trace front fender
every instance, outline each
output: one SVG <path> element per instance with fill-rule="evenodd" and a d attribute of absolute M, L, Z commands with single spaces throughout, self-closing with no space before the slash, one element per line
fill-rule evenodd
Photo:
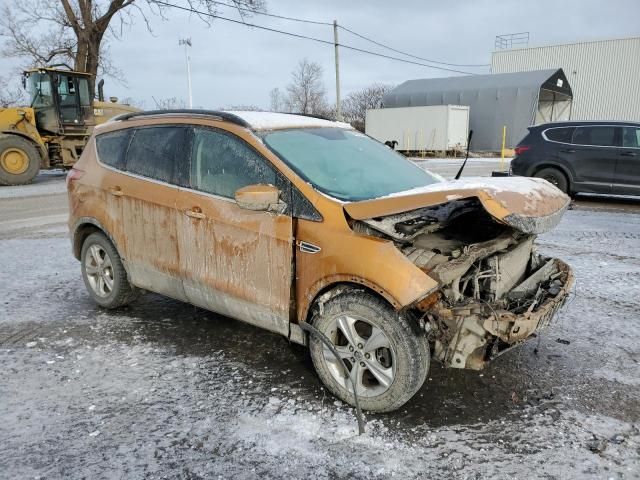
<path fill-rule="evenodd" d="M 296 257 L 296 281 L 297 321 L 305 321 L 311 307 L 318 296 L 332 286 L 342 284 L 361 285 L 384 298 L 394 309 L 399 310 L 416 303 L 439 288 L 439 284 L 417 267 L 389 241 L 364 237 L 349 234 L 341 241 L 332 242 L 316 254 L 298 253 Z"/>

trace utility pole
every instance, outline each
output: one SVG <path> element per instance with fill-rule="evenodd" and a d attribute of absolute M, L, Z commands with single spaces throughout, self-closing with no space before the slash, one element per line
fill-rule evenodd
<path fill-rule="evenodd" d="M 341 103 L 340 94 L 339 62 L 339 54 L 338 31 L 338 27 L 337 20 L 334 20 L 333 24 L 334 34 L 335 63 L 336 85 L 336 116 L 338 121 L 342 121 Z"/>
<path fill-rule="evenodd" d="M 192 90 L 190 62 L 190 57 L 188 51 L 188 47 L 192 47 L 191 38 L 179 39 L 179 45 L 184 45 L 185 55 L 187 68 L 188 88 L 188 105 L 190 109 L 193 108 L 192 94 Z"/>

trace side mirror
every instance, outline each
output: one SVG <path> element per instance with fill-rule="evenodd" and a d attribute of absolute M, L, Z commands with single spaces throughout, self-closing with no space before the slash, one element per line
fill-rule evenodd
<path fill-rule="evenodd" d="M 251 185 L 238 189 L 235 193 L 234 197 L 239 207 L 244 209 L 256 211 L 271 211 L 281 213 L 286 205 L 279 200 L 279 191 L 275 186 L 264 184 Z"/>

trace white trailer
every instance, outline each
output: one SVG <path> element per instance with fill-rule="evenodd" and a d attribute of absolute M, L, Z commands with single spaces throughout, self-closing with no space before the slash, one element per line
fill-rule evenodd
<path fill-rule="evenodd" d="M 366 111 L 365 133 L 381 142 L 397 141 L 396 149 L 403 151 L 445 151 L 466 148 L 469 128 L 469 107 L 454 105 L 439 105 L 435 106 L 425 106 L 375 109 Z"/>

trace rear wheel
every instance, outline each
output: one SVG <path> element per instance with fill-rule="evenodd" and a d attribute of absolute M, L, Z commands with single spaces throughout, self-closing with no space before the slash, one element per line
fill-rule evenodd
<path fill-rule="evenodd" d="M 81 266 L 83 278 L 87 289 L 93 300 L 100 306 L 111 309 L 120 307 L 129 303 L 138 296 L 138 290 L 128 282 L 126 271 L 114 246 L 103 233 L 96 232 L 88 236 L 82 245 L 81 258 Z"/>
<path fill-rule="evenodd" d="M 365 292 L 348 292 L 337 296 L 323 304 L 322 313 L 316 312 L 311 320 L 314 326 L 332 342 L 339 354 L 340 362 L 320 340 L 312 336 L 310 340 L 310 351 L 314 366 L 321 380 L 334 395 L 351 405 L 355 403 L 351 380 L 354 380 L 360 406 L 365 410 L 383 412 L 398 409 L 416 393 L 425 381 L 429 366 L 429 348 L 426 339 L 415 334 L 406 318 L 400 315 L 383 300 Z M 348 377 L 339 362 L 347 366 Z"/>
<path fill-rule="evenodd" d="M 567 194 L 569 193 L 569 184 L 567 178 L 564 173 L 559 170 L 555 168 L 550 167 L 548 168 L 544 168 L 535 173 L 535 177 L 544 179 L 551 183 L 563 192 Z"/>
<path fill-rule="evenodd" d="M 26 139 L 16 135 L 0 135 L 0 185 L 20 185 L 30 183 L 38 173 L 40 168 L 41 159 L 37 149 L 33 143 Z"/>

